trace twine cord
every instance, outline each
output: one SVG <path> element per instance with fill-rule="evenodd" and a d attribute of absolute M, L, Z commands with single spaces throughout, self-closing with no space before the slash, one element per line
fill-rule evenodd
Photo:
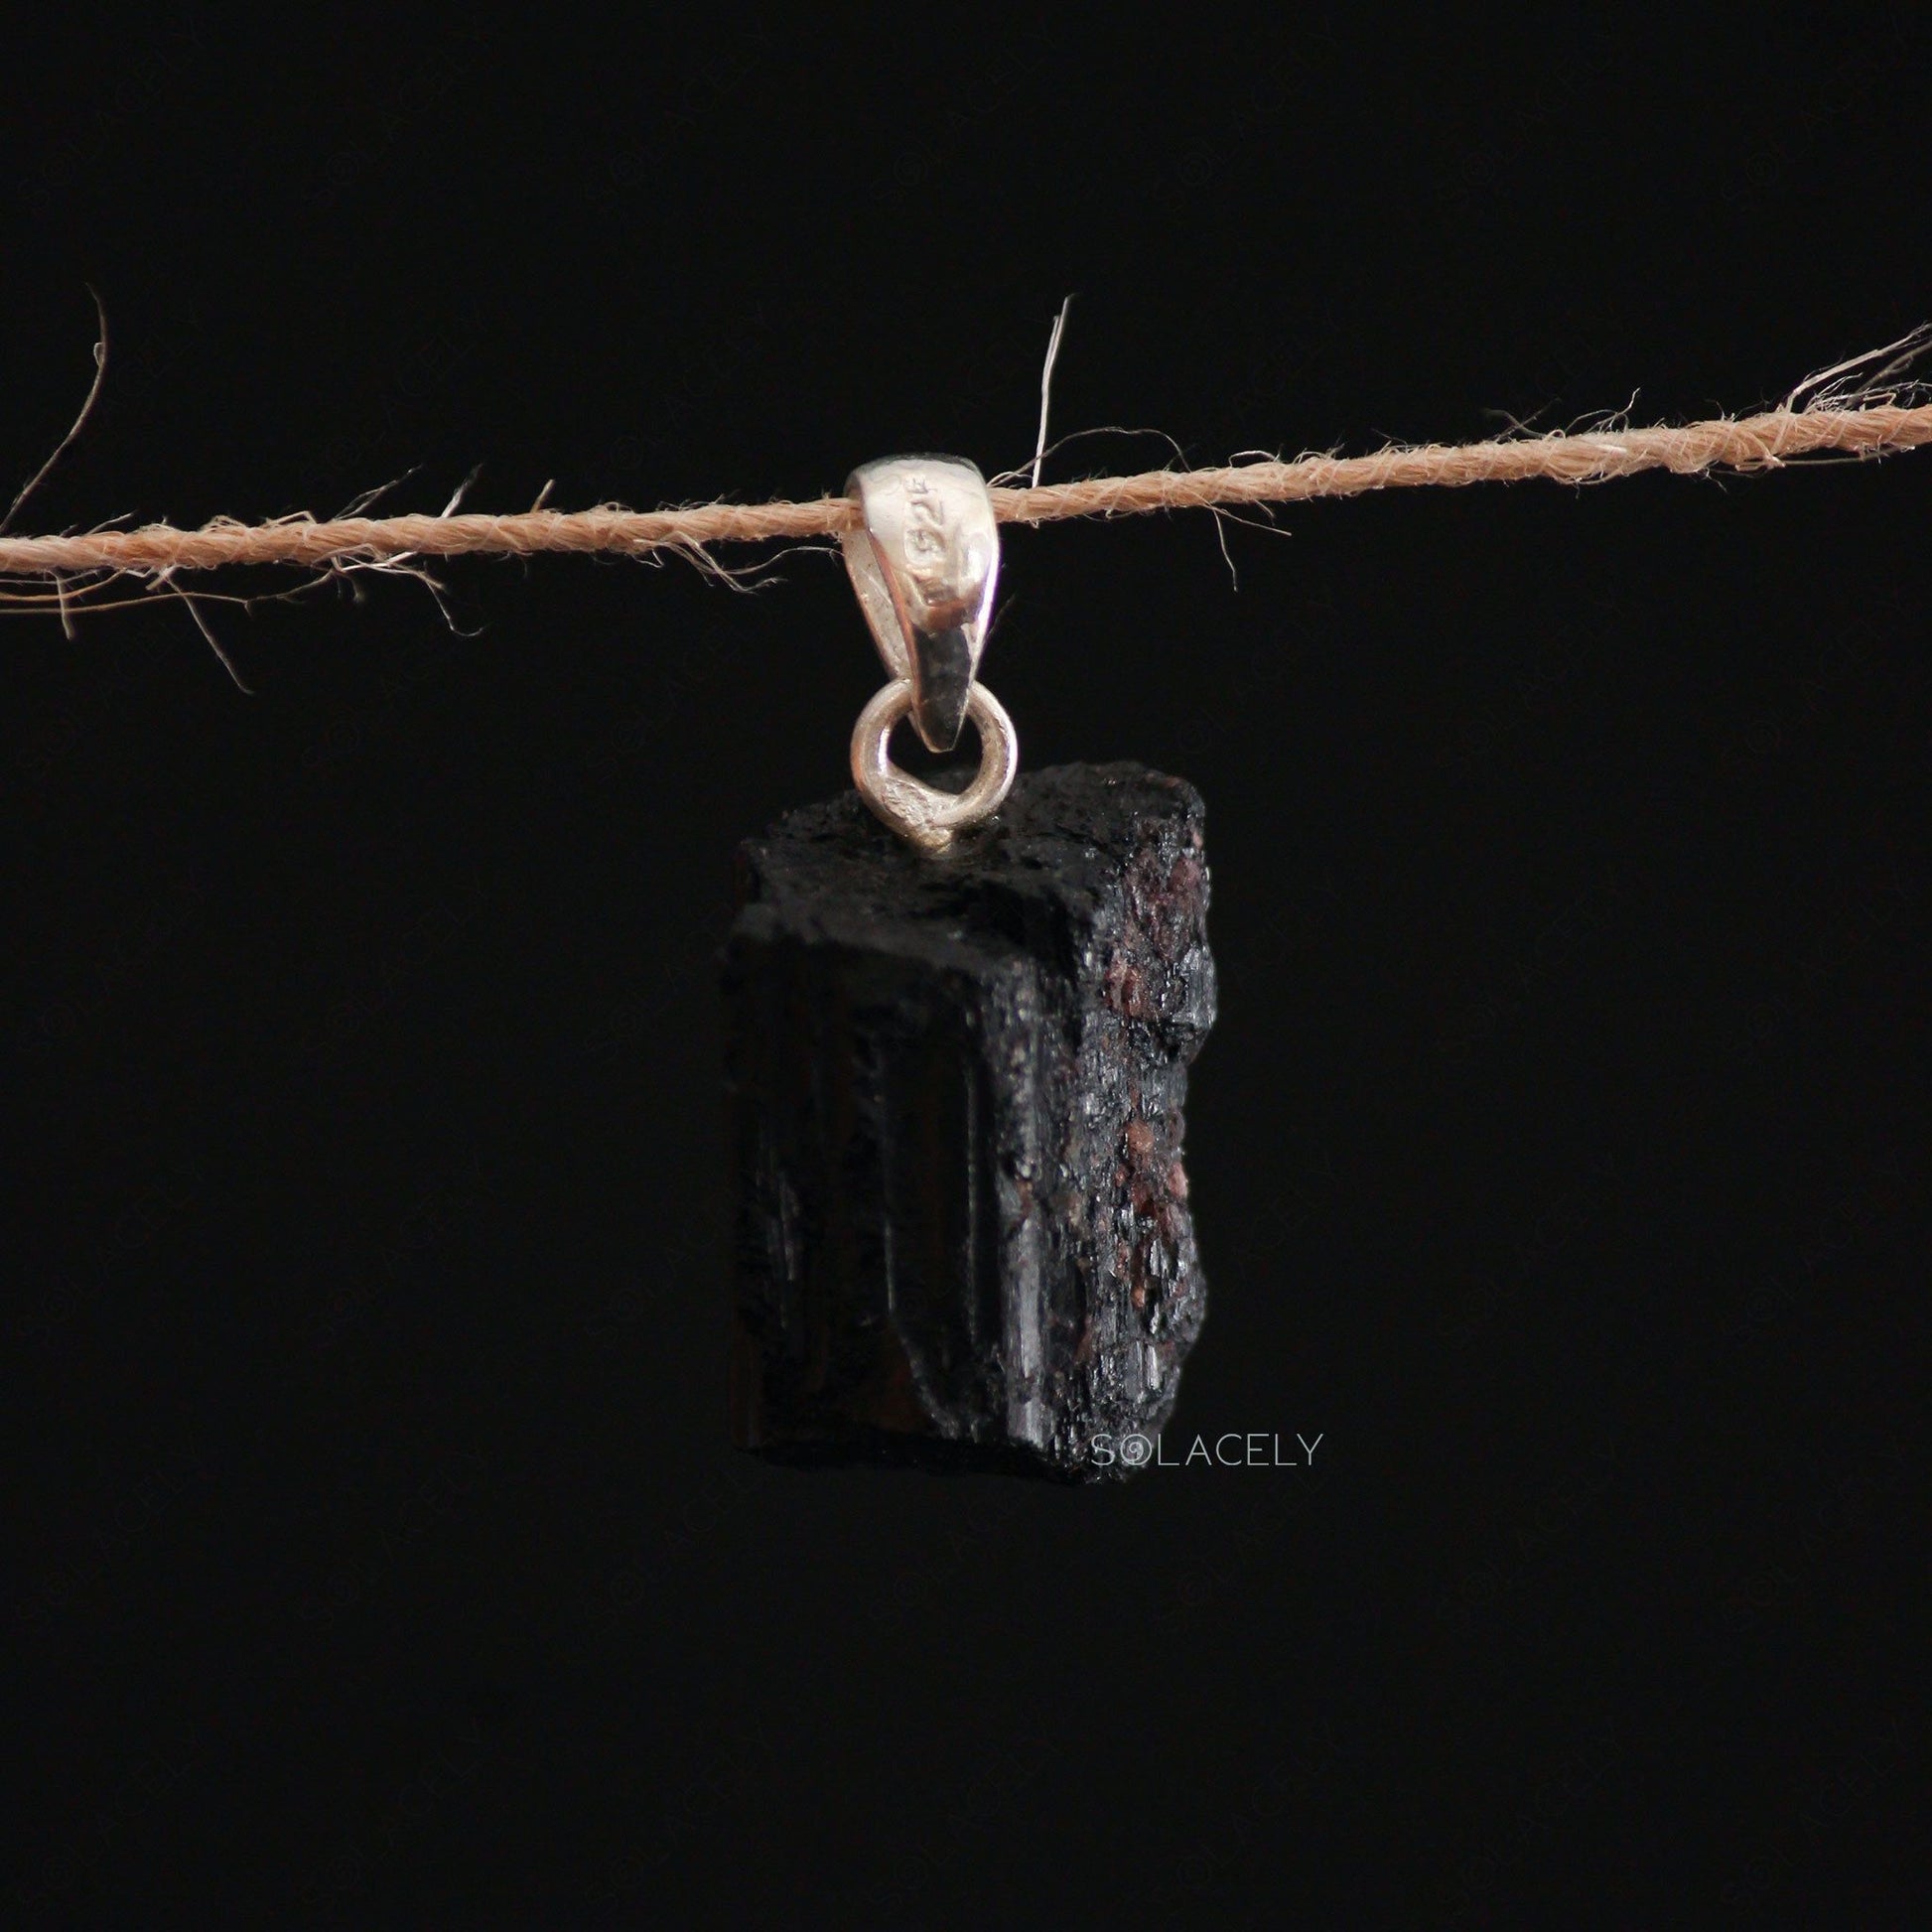
<path fill-rule="evenodd" d="M 1047 484 L 995 482 L 990 491 L 997 520 L 1035 525 L 1066 519 L 1196 509 L 1228 511 L 1357 495 L 1386 489 L 1544 481 L 1583 485 L 1659 470 L 1682 476 L 1764 472 L 1828 454 L 1870 459 L 1932 444 L 1932 407 L 1922 386 L 1892 380 L 1932 344 L 1932 325 L 1896 343 L 1810 377 L 1775 408 L 1740 418 L 1722 417 L 1678 426 L 1626 427 L 1615 417 L 1580 429 L 1455 445 L 1397 446 L 1351 458 L 1326 452 L 1201 469 L 1169 469 Z M 136 576 L 165 591 L 178 574 L 253 565 L 287 565 L 327 571 L 397 568 L 425 558 L 598 554 L 637 557 L 679 551 L 705 562 L 713 545 L 837 538 L 858 525 L 858 505 L 844 496 L 754 504 L 715 502 L 641 511 L 611 504 L 570 512 L 539 506 L 509 515 L 457 510 L 461 489 L 443 514 L 292 516 L 252 525 L 221 517 L 193 530 L 161 524 L 39 537 L 0 535 L 0 579 L 53 581 L 63 615 L 112 577 Z"/>
<path fill-rule="evenodd" d="M 1583 485 L 1660 469 L 1678 475 L 1768 470 L 1827 452 L 1875 457 L 1932 443 L 1932 404 L 1800 412 L 1782 408 L 1755 416 L 1605 433 L 1561 433 L 1456 446 L 1403 446 L 1356 458 L 1329 455 L 990 490 L 997 520 L 1035 524 L 1080 517 L 1291 503 L 1397 488 L 1544 480 Z M 252 526 L 221 517 L 193 530 L 161 524 L 53 537 L 0 537 L 0 576 L 69 576 L 97 571 L 171 574 L 243 565 L 322 566 L 339 562 L 380 563 L 415 556 L 527 556 L 543 553 L 606 553 L 636 556 L 666 549 L 840 536 L 857 525 L 857 505 L 842 495 L 810 500 L 706 504 L 650 511 L 606 506 L 585 510 L 314 519 L 303 515 Z"/>

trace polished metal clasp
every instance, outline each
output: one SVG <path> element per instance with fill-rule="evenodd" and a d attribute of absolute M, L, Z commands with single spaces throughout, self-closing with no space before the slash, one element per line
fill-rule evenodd
<path fill-rule="evenodd" d="M 976 680 L 998 580 L 999 536 L 988 489 L 978 468 L 962 459 L 933 456 L 881 459 L 854 470 L 847 486 L 860 508 L 861 524 L 842 538 L 847 569 L 882 659 L 893 679 L 862 712 L 852 743 L 853 777 L 871 809 L 901 836 L 929 851 L 943 850 L 955 831 L 985 819 L 1004 801 L 1018 768 L 1017 738 L 1005 709 Z M 969 717 L 983 741 L 980 772 L 962 793 L 943 792 L 897 769 L 890 760 L 890 731 L 908 714 L 929 751 L 953 750 Z"/>
<path fill-rule="evenodd" d="M 976 466 L 957 458 L 899 457 L 868 463 L 853 472 L 847 489 L 859 502 L 863 525 L 842 540 L 847 566 L 884 663 L 892 676 L 910 679 L 913 689 L 911 720 L 929 751 L 949 752 L 957 743 L 983 647 L 998 578 L 999 536 L 987 487 Z"/>

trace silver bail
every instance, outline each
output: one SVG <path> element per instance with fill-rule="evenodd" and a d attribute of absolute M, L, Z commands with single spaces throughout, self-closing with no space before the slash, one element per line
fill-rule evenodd
<path fill-rule="evenodd" d="M 935 754 L 951 751 L 959 741 L 996 592 L 1000 541 L 986 483 L 973 463 L 953 457 L 925 456 L 879 459 L 853 471 L 846 488 L 860 505 L 862 526 L 841 539 L 848 571 L 887 671 L 911 685 L 910 717 L 924 745 Z"/>

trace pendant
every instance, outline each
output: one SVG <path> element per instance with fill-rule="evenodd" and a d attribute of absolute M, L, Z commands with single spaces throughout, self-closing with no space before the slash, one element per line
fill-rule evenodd
<path fill-rule="evenodd" d="M 739 908 L 726 949 L 736 1197 L 731 1417 L 738 1446 L 789 1464 L 870 1462 L 1092 1480 L 1134 1472 L 1113 1448 L 1124 1436 L 1159 1434 L 1206 1309 L 1182 1157 L 1187 1070 L 1215 1017 L 1200 800 L 1189 784 L 1131 763 L 1059 765 L 1019 777 L 1017 740 L 1008 714 L 975 679 L 997 579 L 998 533 L 980 473 L 958 459 L 904 458 L 865 466 L 851 480 L 866 525 L 845 543 L 854 587 L 892 680 L 863 711 L 852 744 L 855 792 L 792 812 L 739 851 Z M 890 730 L 904 717 L 936 753 L 953 749 L 971 718 L 982 741 L 977 770 L 959 791 L 926 783 L 892 764 Z"/>

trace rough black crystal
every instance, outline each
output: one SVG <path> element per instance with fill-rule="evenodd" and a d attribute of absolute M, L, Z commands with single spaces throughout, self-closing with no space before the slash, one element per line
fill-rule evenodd
<path fill-rule="evenodd" d="M 797 811 L 740 850 L 740 908 L 725 953 L 738 1186 L 732 1415 L 738 1445 L 787 1462 L 880 1461 L 1085 1479 L 1132 1472 L 1114 1445 L 1166 1421 L 1206 1304 L 1181 1158 L 1186 1071 L 1215 1016 L 1215 977 L 1203 930 L 1208 894 L 1199 797 L 1183 780 L 1121 763 L 1051 767 L 1022 776 L 999 815 L 934 858 L 909 849 L 870 816 L 855 793 Z"/>

